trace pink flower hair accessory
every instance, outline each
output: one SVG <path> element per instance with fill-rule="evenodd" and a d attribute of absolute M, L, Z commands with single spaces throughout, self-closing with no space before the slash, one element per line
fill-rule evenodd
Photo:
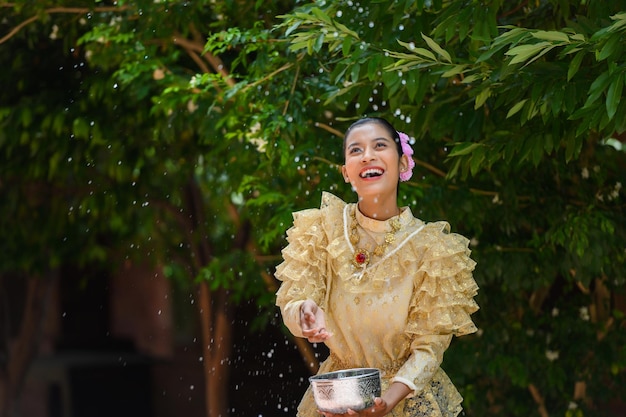
<path fill-rule="evenodd" d="M 404 155 L 407 155 L 408 159 L 408 168 L 405 172 L 400 172 L 399 176 L 401 182 L 408 181 L 412 177 L 412 173 L 415 163 L 412 157 L 414 152 L 409 143 L 409 138 L 407 134 L 398 131 L 399 139 L 400 137 L 401 148 Z"/>

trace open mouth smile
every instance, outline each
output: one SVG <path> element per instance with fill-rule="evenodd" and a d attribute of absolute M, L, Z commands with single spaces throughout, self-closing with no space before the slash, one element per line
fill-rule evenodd
<path fill-rule="evenodd" d="M 365 169 L 360 172 L 359 176 L 364 179 L 378 177 L 383 175 L 384 171 L 383 169 L 374 167 L 370 167 Z"/>

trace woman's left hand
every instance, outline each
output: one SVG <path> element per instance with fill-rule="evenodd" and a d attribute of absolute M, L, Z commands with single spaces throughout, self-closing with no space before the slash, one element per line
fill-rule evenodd
<path fill-rule="evenodd" d="M 376 397 L 374 400 L 374 406 L 361 410 L 357 411 L 348 409 L 346 413 L 342 414 L 337 414 L 326 412 L 319 411 L 319 413 L 326 417 L 343 417 L 347 416 L 356 417 L 362 416 L 363 417 L 367 416 L 370 417 L 381 417 L 386 415 L 390 410 L 387 409 L 387 404 L 381 397 Z"/>
<path fill-rule="evenodd" d="M 381 417 L 390 413 L 395 406 L 412 391 L 408 386 L 398 381 L 394 381 L 383 394 L 382 397 L 378 397 L 374 398 L 374 406 L 359 411 L 349 410 L 343 414 L 336 414 L 319 411 L 324 417 L 355 416 Z"/>

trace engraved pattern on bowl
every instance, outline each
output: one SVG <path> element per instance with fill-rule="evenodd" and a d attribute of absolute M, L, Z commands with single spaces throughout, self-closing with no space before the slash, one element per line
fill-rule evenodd
<path fill-rule="evenodd" d="M 356 411 L 370 407 L 374 405 L 374 398 L 381 395 L 380 370 L 373 368 L 356 368 L 331 372 L 310 377 L 309 379 L 316 404 L 321 411 L 329 412 L 339 414 L 346 413 L 349 408 Z"/>

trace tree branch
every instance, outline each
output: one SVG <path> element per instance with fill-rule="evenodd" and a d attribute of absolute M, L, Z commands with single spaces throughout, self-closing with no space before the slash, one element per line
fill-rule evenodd
<path fill-rule="evenodd" d="M 510 15 L 515 13 L 528 5 L 528 0 L 525 0 L 516 7 L 498 16 L 498 20 L 500 20 Z"/>
<path fill-rule="evenodd" d="M 5 42 L 12 37 L 24 27 L 29 24 L 37 20 L 38 20 L 38 16 L 34 16 L 30 18 L 29 18 L 13 28 L 8 34 L 1 38 L 0 39 L 0 44 L 4 43 Z"/>
<path fill-rule="evenodd" d="M 294 93 L 299 77 L 300 69 L 300 68 L 299 64 L 296 68 L 296 72 L 290 91 L 290 99 L 286 100 L 282 115 L 285 116 L 287 112 L 289 106 L 290 100 Z"/>
<path fill-rule="evenodd" d="M 232 88 L 236 83 L 235 81 L 226 70 L 222 61 L 216 56 L 208 52 L 204 52 L 204 46 L 198 42 L 194 42 L 179 35 L 177 35 L 172 38 L 174 44 L 181 46 L 189 51 L 193 51 L 201 55 L 211 66 L 215 72 L 220 74 L 225 79 L 227 84 Z"/>
<path fill-rule="evenodd" d="M 91 9 L 89 8 L 65 7 L 57 7 L 44 10 L 45 14 L 59 14 L 63 13 L 68 14 L 82 14 L 92 12 L 110 12 L 115 11 L 115 12 L 128 10 L 129 6 L 123 6 L 119 7 L 99 7 Z M 0 44 L 5 42 L 17 34 L 22 29 L 29 24 L 38 20 L 40 16 L 35 15 L 25 20 L 16 26 L 6 35 L 0 39 Z M 6 4 L 1 7 L 11 7 L 13 4 Z"/>
<path fill-rule="evenodd" d="M 243 90 L 247 90 L 265 82 L 266 81 L 272 78 L 277 74 L 290 68 L 295 64 L 292 63 L 288 63 L 264 77 L 252 83 L 247 85 Z"/>
<path fill-rule="evenodd" d="M 326 124 L 321 122 L 315 122 L 315 127 L 318 127 L 331 133 L 340 138 L 344 137 L 343 136 L 343 133 L 337 129 L 333 128 Z"/>
<path fill-rule="evenodd" d="M 531 383 L 528 387 L 529 390 L 533 398 L 534 399 L 538 406 L 538 411 L 541 417 L 549 417 L 549 415 L 545 406 L 545 404 L 544 400 L 542 396 L 534 384 Z"/>

